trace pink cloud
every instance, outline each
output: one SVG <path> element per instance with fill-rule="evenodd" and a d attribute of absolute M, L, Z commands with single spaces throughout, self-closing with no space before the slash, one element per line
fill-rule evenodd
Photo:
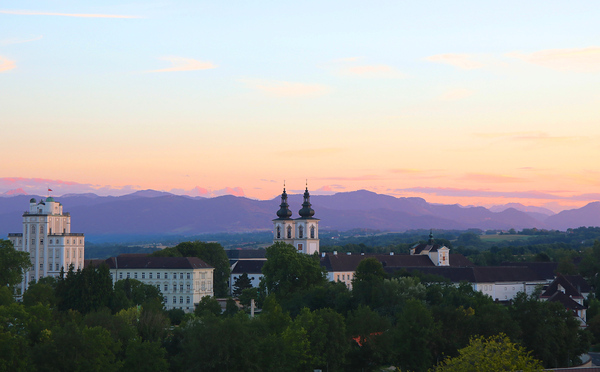
<path fill-rule="evenodd" d="M 527 181 L 526 179 L 510 176 L 500 175 L 484 174 L 470 173 L 458 178 L 466 181 L 471 181 L 493 183 L 507 183 L 522 182 Z"/>
<path fill-rule="evenodd" d="M 0 72 L 5 72 L 16 68 L 16 64 L 15 61 L 11 60 L 8 59 L 8 58 L 0 56 Z"/>

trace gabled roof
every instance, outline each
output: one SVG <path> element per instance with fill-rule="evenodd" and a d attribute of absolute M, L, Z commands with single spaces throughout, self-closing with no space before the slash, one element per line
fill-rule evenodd
<path fill-rule="evenodd" d="M 241 260 L 236 262 L 232 268 L 231 273 L 234 274 L 241 274 L 245 273 L 250 274 L 262 274 L 262 268 L 266 261 L 267 260 Z"/>
<path fill-rule="evenodd" d="M 579 293 L 583 295 L 584 294 L 589 293 L 592 291 L 591 287 L 585 279 L 580 275 L 564 275 L 565 278 L 577 289 Z"/>
<path fill-rule="evenodd" d="M 562 292 L 558 291 L 559 292 L 556 292 L 550 297 L 548 299 L 549 302 L 558 302 L 562 304 L 566 309 L 571 310 L 581 310 L 586 309 L 586 307 L 580 304 L 575 301 L 570 297 Z"/>
<path fill-rule="evenodd" d="M 213 267 L 196 257 L 158 257 L 143 255 L 120 255 L 117 257 L 111 257 L 105 260 L 110 269 L 198 269 L 211 268 Z"/>
<path fill-rule="evenodd" d="M 559 264 L 555 262 L 504 262 L 500 265 L 505 266 L 523 266 L 527 267 L 536 273 L 539 278 L 543 278 L 549 281 L 554 279 L 556 270 Z"/>
<path fill-rule="evenodd" d="M 438 244 L 428 244 L 422 243 L 416 245 L 411 248 L 415 250 L 414 253 L 416 255 L 420 254 L 423 252 L 437 252 L 439 249 L 444 248 L 448 249 L 448 248 L 442 245 Z"/>
<path fill-rule="evenodd" d="M 402 268 L 417 267 L 434 267 L 438 269 L 427 255 L 418 255 L 396 254 L 392 255 L 378 254 L 366 254 L 362 255 L 356 254 L 349 255 L 345 254 L 341 254 L 325 253 L 325 256 L 321 258 L 321 263 L 329 272 L 350 272 L 355 271 L 360 262 L 367 258 L 375 258 L 380 262 L 384 268 L 391 267 L 397 270 Z M 474 266 L 473 263 L 461 254 L 451 254 L 449 259 L 450 263 L 450 267 L 469 267 Z"/>
<path fill-rule="evenodd" d="M 574 298 L 584 298 L 581 294 L 562 274 L 558 274 L 556 278 L 547 288 L 540 297 L 543 298 L 549 298 L 558 292 L 562 292 L 569 297 Z M 562 290 L 559 289 L 559 286 L 562 287 Z"/>

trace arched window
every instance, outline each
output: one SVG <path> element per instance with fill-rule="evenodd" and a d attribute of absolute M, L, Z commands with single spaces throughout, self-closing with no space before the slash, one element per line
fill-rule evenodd
<path fill-rule="evenodd" d="M 304 229 L 302 225 L 300 227 L 299 225 L 298 232 L 298 238 L 302 239 L 303 238 L 303 234 L 304 230 L 303 232 Z"/>
<path fill-rule="evenodd" d="M 276 238 L 279 239 L 281 238 L 281 230 L 280 226 L 277 226 L 276 231 Z"/>
<path fill-rule="evenodd" d="M 313 224 L 310 228 L 310 238 L 313 239 L 315 238 L 315 227 Z"/>
<path fill-rule="evenodd" d="M 288 226 L 287 229 L 287 238 L 290 239 L 291 239 L 292 235 L 292 230 L 291 226 Z"/>

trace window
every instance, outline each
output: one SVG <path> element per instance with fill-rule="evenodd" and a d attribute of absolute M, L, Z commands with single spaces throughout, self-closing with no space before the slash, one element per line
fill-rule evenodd
<path fill-rule="evenodd" d="M 312 226 L 310 228 L 310 238 L 313 239 L 315 238 L 315 228 L 316 227 Z"/>
<path fill-rule="evenodd" d="M 36 229 L 36 225 L 32 225 L 31 228 L 31 233 L 34 234 L 35 234 Z"/>
<path fill-rule="evenodd" d="M 302 239 L 303 237 L 304 230 L 303 226 L 299 226 L 298 231 L 298 238 Z"/>
<path fill-rule="evenodd" d="M 183 292 L 183 284 L 180 284 L 180 292 Z"/>
<path fill-rule="evenodd" d="M 31 241 L 31 245 L 35 245 L 35 238 L 32 238 Z"/>
<path fill-rule="evenodd" d="M 81 245 L 82 244 L 82 240 L 80 238 L 79 240 L 79 244 Z"/>
<path fill-rule="evenodd" d="M 82 258 L 82 249 L 77 250 L 79 251 L 79 258 Z"/>
<path fill-rule="evenodd" d="M 190 296 L 187 296 L 186 299 L 186 303 L 189 304 L 191 303 Z"/>
<path fill-rule="evenodd" d="M 160 272 L 158 272 L 157 275 L 157 279 L 160 279 L 161 277 Z"/>
<path fill-rule="evenodd" d="M 70 244 L 70 240 L 68 238 L 66 241 L 66 244 Z"/>
<path fill-rule="evenodd" d="M 177 292 L 177 284 L 173 284 L 173 292 Z"/>
<path fill-rule="evenodd" d="M 43 225 L 38 226 L 40 227 L 39 231 L 41 235 L 43 232 Z"/>
<path fill-rule="evenodd" d="M 182 295 L 181 297 L 180 295 L 180 304 L 183 304 L 183 300 L 184 300 Z"/>
<path fill-rule="evenodd" d="M 201 273 L 201 279 L 205 279 L 205 273 L 203 273 L 205 272 Z"/>
<path fill-rule="evenodd" d="M 184 278 L 184 274 L 182 273 L 180 273 L 180 279 L 183 279 Z"/>
<path fill-rule="evenodd" d="M 57 262 L 55 265 L 55 270 L 58 271 L 59 269 L 59 265 Z"/>
<path fill-rule="evenodd" d="M 291 226 L 288 226 L 287 229 L 287 238 L 289 239 L 291 238 L 291 234 L 292 230 Z"/>
<path fill-rule="evenodd" d="M 40 245 L 43 245 L 44 241 L 43 239 L 40 239 Z"/>
<path fill-rule="evenodd" d="M 276 231 L 276 238 L 279 239 L 281 238 L 281 230 L 280 226 L 277 226 Z"/>
<path fill-rule="evenodd" d="M 43 263 L 40 263 L 40 269 L 43 270 Z"/>
<path fill-rule="evenodd" d="M 342 280 L 345 280 L 345 276 L 346 275 L 342 274 Z"/>
<path fill-rule="evenodd" d="M 189 293 L 190 289 L 190 284 L 187 284 L 187 290 Z"/>
<path fill-rule="evenodd" d="M 168 279 L 168 275 L 165 271 L 164 276 L 165 277 L 163 278 Z"/>
<path fill-rule="evenodd" d="M 337 277 L 337 281 L 340 281 L 340 276 L 338 273 Z"/>
<path fill-rule="evenodd" d="M 127 272 L 126 277 L 128 280 L 130 278 L 130 274 L 131 273 Z"/>
<path fill-rule="evenodd" d="M 177 303 L 176 298 L 176 296 L 173 296 L 173 302 L 172 300 L 173 304 L 176 304 Z"/>
<path fill-rule="evenodd" d="M 137 279 L 138 278 L 138 274 L 136 271 L 134 274 L 134 279 Z"/>
<path fill-rule="evenodd" d="M 164 297 L 163 298 L 163 302 L 166 304 L 168 301 L 166 296 Z"/>
<path fill-rule="evenodd" d="M 123 279 L 123 274 L 121 271 L 119 274 L 119 279 Z"/>
<path fill-rule="evenodd" d="M 141 274 L 141 278 L 144 279 L 145 279 L 145 272 L 142 272 Z"/>
<path fill-rule="evenodd" d="M 177 274 L 175 273 L 174 272 L 172 278 L 175 279 L 177 279 Z"/>
<path fill-rule="evenodd" d="M 187 278 L 188 280 L 191 279 L 191 273 L 187 273 Z"/>
<path fill-rule="evenodd" d="M 153 279 L 153 273 L 150 272 L 149 275 L 149 279 Z"/>
<path fill-rule="evenodd" d="M 168 290 L 168 285 L 166 284 L 164 284 L 164 291 L 167 292 Z"/>

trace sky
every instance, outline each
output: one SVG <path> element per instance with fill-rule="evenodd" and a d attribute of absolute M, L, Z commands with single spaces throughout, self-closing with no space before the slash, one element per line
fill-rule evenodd
<path fill-rule="evenodd" d="M 85 192 L 116 196 L 145 188 L 206 197 L 227 194 L 267 200 L 280 194 L 284 181 L 289 192 L 301 192 L 306 184 L 314 195 L 365 189 L 399 197 L 420 197 L 434 203 L 488 206 L 513 202 L 559 210 L 579 207 L 600 199 L 600 56 L 599 7 L 596 1 L 259 1 L 42 1 L 12 0 L 0 2 L 0 128 L 3 140 L 0 149 L 0 194 L 20 188 L 31 194 Z"/>

